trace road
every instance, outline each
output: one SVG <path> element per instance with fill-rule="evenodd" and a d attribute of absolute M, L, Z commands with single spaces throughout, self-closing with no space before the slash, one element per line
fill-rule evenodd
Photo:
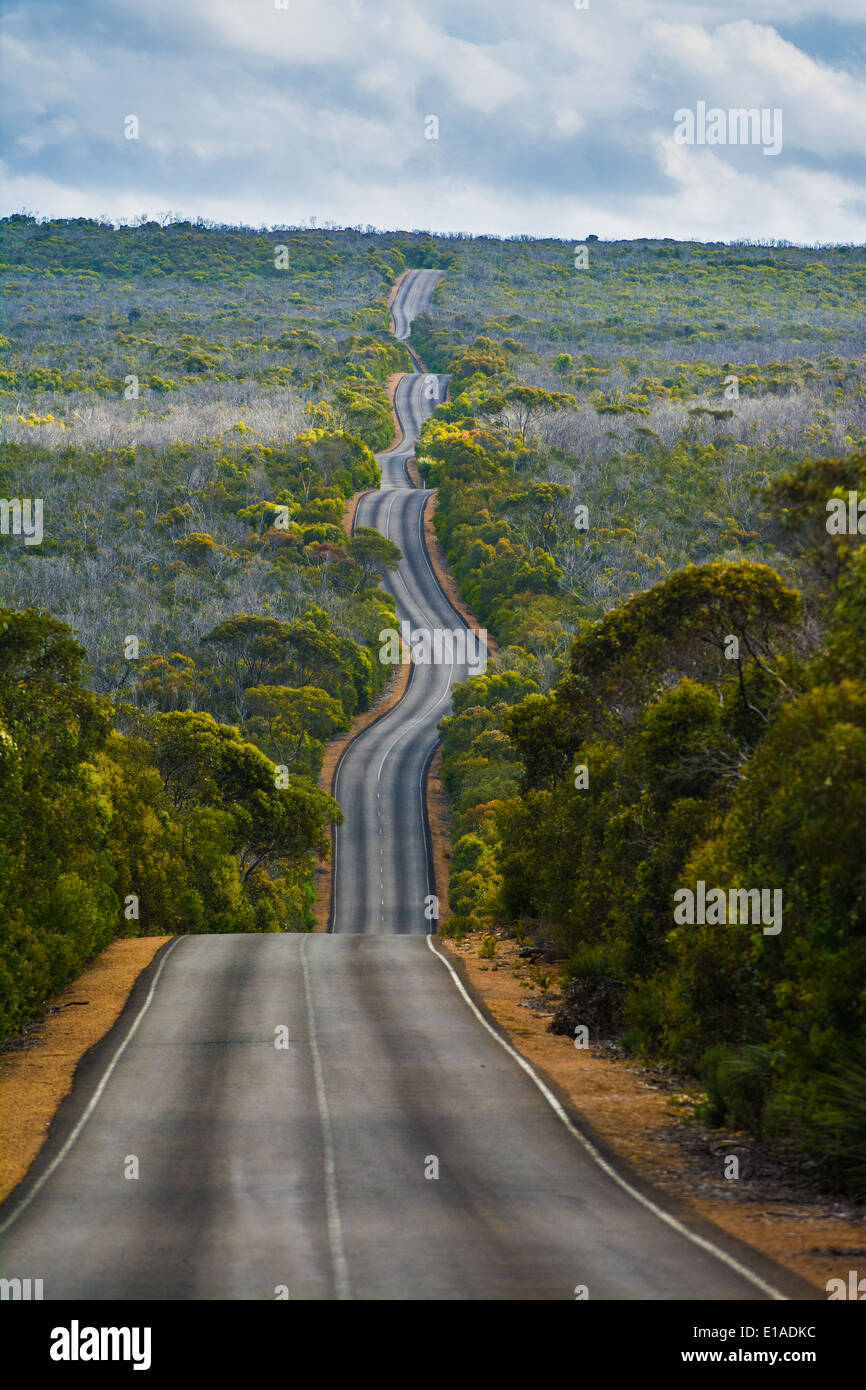
<path fill-rule="evenodd" d="M 80 1067 L 73 1094 L 60 1109 L 46 1152 L 0 1213 L 0 1223 L 49 1175 L 4 1236 L 3 1274 L 43 1279 L 45 1299 L 272 1299 L 282 1285 L 294 1299 L 571 1300 L 578 1285 L 594 1299 L 745 1299 L 767 1296 L 742 1275 L 671 1227 L 615 1183 L 574 1138 L 528 1076 L 476 1018 L 426 936 L 189 936 L 172 943 L 140 982 L 118 1025 Z M 87 1109 L 137 1018 L 137 1027 L 88 1116 Z M 51 1172 L 50 1165 L 84 1116 L 78 1137 Z M 138 1160 L 138 1178 L 123 1175 Z"/>
<path fill-rule="evenodd" d="M 407 339 L 410 333 L 412 320 L 429 308 L 435 286 L 443 277 L 444 272 L 431 269 L 409 270 L 400 285 L 391 307 L 395 336 L 401 340 Z"/>
<path fill-rule="evenodd" d="M 560 1102 L 483 1017 L 442 955 L 422 910 L 430 879 L 422 801 L 423 774 L 458 666 L 416 666 L 402 704 L 357 740 L 341 763 L 338 793 L 347 817 L 337 841 L 335 916 L 331 935 L 182 936 L 163 949 L 139 980 L 115 1028 L 84 1058 L 37 1162 L 0 1210 L 1 1271 L 6 1278 L 42 1278 L 45 1299 L 273 1299 L 284 1291 L 291 1299 L 572 1300 L 578 1288 L 592 1300 L 760 1299 L 809 1296 L 805 1284 L 716 1232 L 699 1236 L 617 1172 L 582 1136 Z M 382 493 L 363 499 L 358 520 L 392 535 L 405 554 L 393 587 L 402 618 L 447 627 L 458 621 L 436 586 L 418 533 L 423 494 L 411 488 L 404 464 L 418 421 L 430 409 L 422 376 L 400 383 L 396 405 L 408 432 L 401 448 L 384 457 Z M 424 298 L 409 275 L 395 321 Z"/>
<path fill-rule="evenodd" d="M 334 834 L 331 929 L 335 934 L 363 932 L 373 934 L 423 934 L 435 928 L 431 855 L 424 800 L 426 769 L 438 742 L 437 724 L 449 710 L 451 685 L 471 674 L 467 661 L 451 660 L 434 664 L 412 663 L 409 690 L 397 706 L 350 744 L 337 769 L 334 792 L 346 815 L 346 824 Z M 415 489 L 406 467 L 422 422 L 444 397 L 447 377 L 418 373 L 401 378 L 393 402 L 404 437 L 397 449 L 378 455 L 383 487 L 362 497 L 355 514 L 355 526 L 372 526 L 397 544 L 404 556 L 395 575 L 386 577 L 385 586 L 394 594 L 399 619 L 411 623 L 410 632 L 465 631 L 465 624 L 443 595 L 430 566 L 422 532 L 422 515 L 429 493 Z M 397 336 L 406 337 L 414 317 L 426 309 L 442 271 L 409 271 L 391 306 Z"/>
<path fill-rule="evenodd" d="M 451 685 L 472 673 L 466 660 L 450 659 L 441 663 L 411 663 L 409 687 L 402 701 L 350 744 L 337 769 L 334 792 L 344 811 L 347 823 L 335 832 L 331 928 L 334 933 L 412 934 L 429 932 L 435 925 L 429 900 L 434 891 L 424 798 L 426 768 L 438 741 L 437 724 L 449 710 Z M 405 434 L 401 448 L 379 458 L 383 475 L 382 490 L 364 495 L 357 508 L 354 525 L 373 526 L 396 543 L 404 555 L 397 571 L 384 582 L 396 599 L 399 620 L 410 622 L 410 633 L 454 632 L 465 633 L 465 625 L 439 589 L 429 562 L 422 534 L 422 515 L 429 493 L 414 489 L 405 467 L 420 420 L 437 403 L 426 392 L 444 392 L 444 378 L 416 375 L 401 379 L 394 403 Z M 463 648 L 457 655 L 477 655 Z M 476 654 L 487 655 L 483 642 Z M 451 654 L 443 643 L 442 656 Z"/>

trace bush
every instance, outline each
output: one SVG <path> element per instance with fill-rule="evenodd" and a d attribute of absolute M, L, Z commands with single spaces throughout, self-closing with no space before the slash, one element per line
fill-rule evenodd
<path fill-rule="evenodd" d="M 625 997 L 623 1009 L 627 1025 L 620 1040 L 626 1052 L 638 1054 L 648 1059 L 659 1054 L 667 1017 L 667 1003 L 664 982 L 654 979 L 636 981 L 628 991 Z"/>
<path fill-rule="evenodd" d="M 866 1201 L 866 1064 L 861 1058 L 853 1057 L 814 1077 L 807 1087 L 786 1085 L 781 1088 L 768 1112 L 768 1128 L 786 1135 L 793 1135 L 800 1146 L 816 1164 L 822 1185 L 829 1190 L 846 1192 L 856 1201 Z"/>
<path fill-rule="evenodd" d="M 613 1039 L 622 1031 L 624 986 L 622 981 L 605 975 L 595 975 L 584 978 L 574 979 L 566 986 L 564 997 L 548 1027 L 548 1031 L 555 1034 L 573 1036 L 576 1027 L 583 1025 L 598 1038 Z"/>
<path fill-rule="evenodd" d="M 458 942 L 462 940 L 467 934 L 476 928 L 476 924 L 472 918 L 457 915 L 453 915 L 440 926 L 438 934 L 445 938 L 451 938 Z"/>
<path fill-rule="evenodd" d="M 707 1050 L 700 1063 L 699 1075 L 707 1093 L 707 1102 L 698 1112 L 698 1117 L 713 1125 L 730 1124 L 737 1128 L 747 1128 L 759 1135 L 763 1131 L 765 1111 L 773 1085 L 773 1056 L 766 1048 L 756 1045 L 734 1048 L 722 1045 Z"/>

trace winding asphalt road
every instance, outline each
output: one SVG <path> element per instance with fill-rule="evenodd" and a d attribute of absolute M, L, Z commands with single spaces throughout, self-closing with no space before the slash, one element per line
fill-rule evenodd
<path fill-rule="evenodd" d="M 435 929 L 434 885 L 425 804 L 426 769 L 438 742 L 437 724 L 449 712 L 451 686 L 474 672 L 465 660 L 451 659 L 434 663 L 410 662 L 410 683 L 402 701 L 350 744 L 337 769 L 334 792 L 346 815 L 345 827 L 335 830 L 330 924 L 332 933 L 423 934 Z M 399 621 L 409 623 L 408 635 L 441 632 L 465 634 L 466 626 L 442 593 L 430 565 L 422 530 L 423 513 L 430 494 L 414 487 L 406 466 L 422 423 L 444 397 L 447 377 L 417 373 L 401 378 L 393 401 L 404 438 L 396 448 L 378 456 L 382 477 L 382 488 L 361 498 L 355 516 L 355 526 L 372 526 L 397 544 L 404 555 L 396 573 L 387 577 L 384 584 L 395 596 Z M 418 270 L 407 273 L 391 306 L 396 336 L 406 338 L 414 317 L 427 308 L 442 271 Z M 473 658 L 475 674 L 482 669 L 487 648 L 474 642 L 455 654 Z M 450 655 L 444 645 L 439 656 Z"/>
<path fill-rule="evenodd" d="M 459 666 L 416 666 L 401 706 L 358 738 L 341 765 L 338 793 L 347 817 L 338 839 L 334 931 L 326 935 L 183 936 L 166 946 L 140 978 L 114 1030 L 84 1058 L 37 1162 L 0 1211 L 3 1276 L 43 1280 L 45 1299 L 574 1299 L 578 1289 L 592 1300 L 740 1300 L 811 1296 L 806 1285 L 718 1233 L 689 1230 L 650 1191 L 632 1186 L 580 1133 L 560 1102 L 482 1016 L 437 946 L 422 907 L 431 885 L 422 802 L 423 772 Z M 404 466 L 418 423 L 431 406 L 420 374 L 401 383 L 396 404 L 407 435 L 401 448 L 383 457 L 383 490 L 362 500 L 359 519 L 393 537 L 405 554 L 394 587 L 400 613 L 415 625 L 456 626 L 458 620 L 437 588 L 418 532 L 424 494 L 412 488 Z M 431 273 L 414 272 L 403 282 L 394 317 L 399 326 L 424 303 Z"/>
<path fill-rule="evenodd" d="M 409 337 L 412 321 L 430 307 L 433 292 L 437 284 L 443 277 L 444 271 L 429 269 L 416 269 L 408 272 L 400 285 L 391 307 L 395 336 L 402 341 Z"/>
<path fill-rule="evenodd" d="M 432 571 L 423 538 L 422 520 L 429 493 L 414 488 L 406 469 L 420 421 L 442 397 L 444 378 L 419 374 L 402 378 L 394 402 L 405 436 L 400 448 L 379 458 L 383 476 L 381 490 L 363 496 L 356 511 L 355 525 L 373 526 L 400 546 L 403 557 L 397 571 L 384 581 L 396 599 L 398 617 L 411 641 L 437 632 L 453 634 L 436 654 L 448 660 L 410 663 L 409 687 L 400 703 L 351 743 L 337 768 L 334 792 L 344 811 L 346 824 L 335 831 L 331 926 L 333 933 L 412 934 L 435 930 L 434 886 L 425 805 L 426 770 L 438 741 L 437 724 L 449 711 L 452 684 L 484 669 L 486 646 L 473 637 L 469 646 L 458 647 L 466 632 L 465 625 L 443 594 Z"/>

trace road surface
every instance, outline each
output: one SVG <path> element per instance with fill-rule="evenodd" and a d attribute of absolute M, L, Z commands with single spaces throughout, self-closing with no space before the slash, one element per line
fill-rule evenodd
<path fill-rule="evenodd" d="M 391 307 L 395 336 L 402 341 L 409 337 L 412 320 L 419 315 L 426 312 L 430 305 L 432 294 L 436 285 L 443 277 L 444 271 L 429 269 L 409 270 L 400 285 Z"/>
<path fill-rule="evenodd" d="M 404 554 L 398 570 L 384 582 L 395 596 L 399 620 L 410 622 L 409 634 L 452 632 L 452 645 L 442 642 L 440 655 L 448 661 L 412 663 L 409 686 L 402 701 L 349 745 L 337 768 L 334 792 L 346 815 L 346 824 L 335 831 L 331 929 L 335 933 L 421 934 L 435 928 L 431 858 L 424 800 L 426 768 L 438 742 L 437 723 L 449 712 L 451 685 L 482 669 L 486 646 L 457 649 L 466 625 L 442 594 L 429 563 L 422 532 L 422 513 L 429 494 L 413 487 L 405 466 L 419 425 L 444 393 L 444 378 L 416 375 L 402 378 L 394 402 L 405 435 L 401 447 L 380 458 L 383 488 L 360 499 L 354 525 L 372 526 L 394 541 Z M 474 669 L 459 657 L 476 657 Z"/>
<path fill-rule="evenodd" d="M 0 1223 L 49 1175 L 3 1237 L 5 1276 L 42 1278 L 45 1299 L 274 1299 L 283 1287 L 291 1299 L 571 1300 L 580 1285 L 595 1299 L 749 1299 L 769 1296 L 713 1254 L 690 1241 L 617 1185 L 587 1154 L 522 1069 L 476 1018 L 433 948 L 433 937 L 263 935 L 180 937 L 149 968 L 115 1029 L 81 1065 L 73 1095 L 60 1109 L 45 1154 L 0 1213 Z M 134 1031 L 88 1116 L 87 1109 L 137 1019 Z M 49 1167 L 85 1115 L 78 1137 L 52 1171 Z M 139 1176 L 125 1178 L 135 1158 Z"/>

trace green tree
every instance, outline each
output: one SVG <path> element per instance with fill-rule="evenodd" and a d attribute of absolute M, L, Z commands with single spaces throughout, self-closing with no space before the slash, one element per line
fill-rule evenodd
<path fill-rule="evenodd" d="M 346 548 L 351 561 L 357 566 L 360 576 L 358 589 L 363 589 L 379 582 L 388 571 L 395 571 L 402 557 L 402 551 L 391 541 L 373 528 L 361 526 L 356 529 Z"/>

